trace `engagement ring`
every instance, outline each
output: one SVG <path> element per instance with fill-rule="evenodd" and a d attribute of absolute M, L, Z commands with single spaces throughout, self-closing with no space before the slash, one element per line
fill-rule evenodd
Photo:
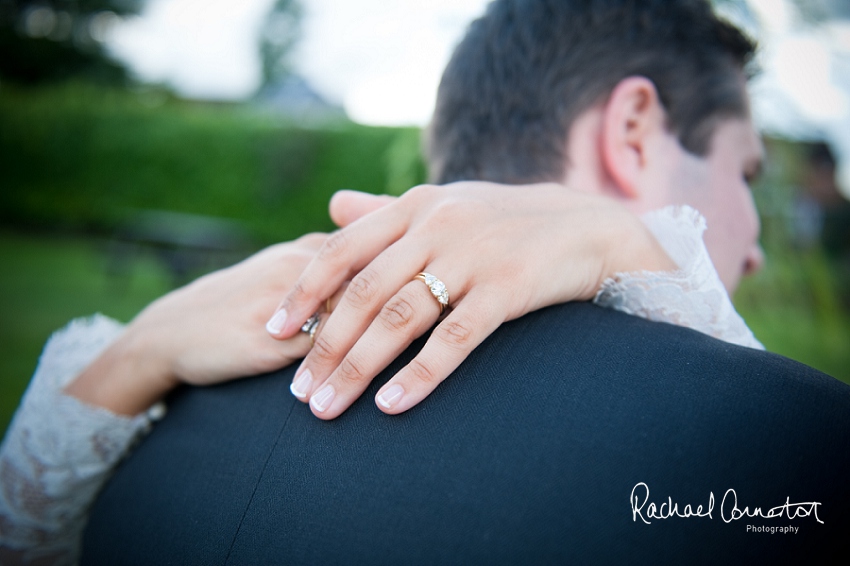
<path fill-rule="evenodd" d="M 438 302 L 440 306 L 440 314 L 442 315 L 444 309 L 448 306 L 449 300 L 449 293 L 444 283 L 436 277 L 430 274 L 421 271 L 414 279 L 420 280 L 428 286 L 431 293 Z"/>

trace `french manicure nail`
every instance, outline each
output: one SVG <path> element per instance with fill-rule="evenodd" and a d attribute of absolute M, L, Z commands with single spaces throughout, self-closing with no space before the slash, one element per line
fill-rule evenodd
<path fill-rule="evenodd" d="M 394 384 L 389 387 L 383 392 L 377 396 L 377 401 L 385 408 L 389 409 L 398 402 L 404 393 L 404 389 L 399 384 Z"/>
<path fill-rule="evenodd" d="M 306 397 L 312 382 L 312 375 L 309 369 L 306 369 L 296 378 L 290 386 L 290 390 L 294 396 L 302 399 Z"/>
<path fill-rule="evenodd" d="M 287 318 L 287 314 L 285 309 L 281 309 L 276 312 L 266 324 L 266 328 L 269 333 L 275 335 L 280 333 L 283 328 Z"/>
<path fill-rule="evenodd" d="M 334 397 L 335 393 L 333 386 L 329 384 L 323 387 L 311 397 L 310 404 L 320 413 L 325 411 L 330 405 Z"/>

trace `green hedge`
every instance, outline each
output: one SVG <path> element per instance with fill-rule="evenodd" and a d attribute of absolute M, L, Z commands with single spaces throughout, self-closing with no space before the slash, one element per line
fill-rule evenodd
<path fill-rule="evenodd" d="M 258 245 L 293 238 L 307 231 L 331 229 L 327 214 L 327 200 L 338 189 L 349 188 L 373 192 L 397 192 L 424 180 L 424 167 L 418 152 L 418 129 L 369 128 L 341 121 L 321 129 L 301 128 L 275 115 L 244 105 L 186 103 L 169 99 L 152 107 L 148 93 L 106 92 L 81 84 L 47 90 L 27 91 L 0 87 L 0 221 L 16 225 L 107 232 L 137 209 L 167 210 L 229 218 L 240 221 Z"/>
<path fill-rule="evenodd" d="M 0 223 L 61 233 L 82 232 L 108 237 L 122 221 L 138 210 L 165 210 L 229 218 L 239 221 L 256 246 L 291 239 L 308 231 L 332 229 L 325 207 L 333 192 L 342 188 L 398 193 L 424 180 L 424 168 L 419 153 L 418 129 L 370 128 L 343 122 L 316 128 L 302 127 L 249 106 L 187 103 L 150 93 L 103 91 L 81 84 L 36 91 L 16 90 L 0 84 Z M 850 382 L 850 320 L 845 299 L 849 281 L 820 250 L 796 250 L 791 244 L 782 211 L 794 197 L 795 145 L 774 143 L 767 148 L 774 156 L 762 188 L 755 191 L 763 217 L 767 265 L 761 274 L 745 282 L 736 298 L 736 306 L 768 349 L 792 357 Z M 25 320 L 34 327 L 24 338 L 20 326 L 8 325 L 0 379 L 25 378 L 46 335 L 69 317 L 91 312 L 101 298 L 127 300 L 114 308 L 116 316 L 127 316 L 168 286 L 147 287 L 137 298 L 125 297 L 107 283 L 69 275 L 73 270 L 62 266 L 64 254 L 50 252 L 53 243 L 26 248 L 28 240 L 10 236 L 1 242 L 7 270 L 0 283 L 8 301 L 3 320 Z M 64 273 L 67 287 L 47 288 L 34 284 L 47 274 Z M 107 279 L 91 258 L 78 261 L 76 271 Z M 82 300 L 92 289 L 98 289 L 93 301 Z M 57 298 L 67 309 L 48 307 Z M 40 305 L 52 315 L 35 315 Z M 41 267 L 29 269 L 29 261 Z"/>

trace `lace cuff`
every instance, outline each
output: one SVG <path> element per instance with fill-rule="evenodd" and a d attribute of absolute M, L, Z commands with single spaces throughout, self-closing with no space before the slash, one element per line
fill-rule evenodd
<path fill-rule="evenodd" d="M 14 552 L 20 562 L 43 561 L 52 564 L 70 564 L 75 560 L 88 509 L 110 472 L 132 443 L 150 424 L 150 414 L 127 417 L 116 415 L 105 409 L 88 405 L 64 393 L 63 389 L 122 333 L 124 326 L 100 314 L 90 318 L 75 320 L 52 336 L 45 347 L 34 375 L 0 448 L 0 554 Z"/>
<path fill-rule="evenodd" d="M 680 269 L 670 272 L 651 272 L 619 273 L 605 281 L 593 301 L 597 304 L 654 321 L 665 322 L 691 328 L 727 342 L 763 350 L 764 346 L 757 340 L 736 311 L 712 263 L 702 238 L 707 223 L 700 213 L 688 206 L 672 206 L 645 214 L 641 219 Z"/>

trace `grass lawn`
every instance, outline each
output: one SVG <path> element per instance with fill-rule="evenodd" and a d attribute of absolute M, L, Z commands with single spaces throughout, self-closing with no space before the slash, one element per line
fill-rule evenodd
<path fill-rule="evenodd" d="M 152 300 L 170 289 L 171 279 L 165 269 L 151 257 L 141 257 L 131 260 L 129 272 L 121 276 L 110 275 L 107 269 L 106 241 L 98 240 L 0 232 L 0 314 L 0 435 L 4 431 L 35 367 L 40 350 L 51 333 L 74 318 L 99 312 L 125 322 Z M 743 284 L 737 298 L 738 307 L 756 335 L 770 350 L 811 365 L 850 383 L 850 320 L 832 301 L 829 288 L 804 293 L 803 281 L 794 279 L 796 275 L 816 269 L 819 264 L 815 261 L 810 265 L 778 262 L 768 266 L 763 273 Z M 789 301 L 787 297 L 799 298 L 807 293 L 814 309 L 807 302 Z"/>
<path fill-rule="evenodd" d="M 35 368 L 42 346 L 53 331 L 62 327 L 71 319 L 99 312 L 125 322 L 149 302 L 170 289 L 170 277 L 153 259 L 138 258 L 124 277 L 108 276 L 103 242 L 80 239 L 1 233 L 0 238 L 0 265 L 4 266 L 0 280 L 0 387 L 0 431 L 4 431 Z"/>
<path fill-rule="evenodd" d="M 836 271 L 820 251 L 787 249 L 784 254 L 778 251 L 769 254 L 765 267 L 758 273 L 743 280 L 735 296 L 735 306 L 755 335 L 765 346 L 768 351 L 778 353 L 816 368 L 845 382 L 850 384 L 850 314 L 845 303 L 841 301 L 842 286 Z"/>

